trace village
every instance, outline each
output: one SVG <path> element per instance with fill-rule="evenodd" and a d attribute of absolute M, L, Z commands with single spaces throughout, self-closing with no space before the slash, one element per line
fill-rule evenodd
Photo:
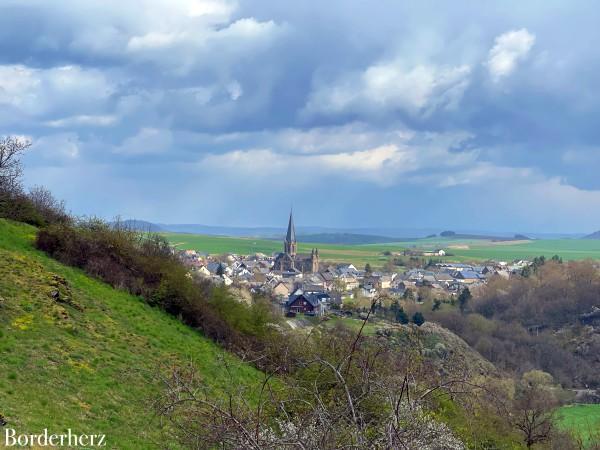
<path fill-rule="evenodd" d="M 177 254 L 193 276 L 210 280 L 215 283 L 239 288 L 251 294 L 261 294 L 269 296 L 281 306 L 283 312 L 291 317 L 299 313 L 312 316 L 322 316 L 331 310 L 338 310 L 348 305 L 359 305 L 361 300 L 369 301 L 381 296 L 418 302 L 437 299 L 450 300 L 457 297 L 466 287 L 471 290 L 483 285 L 494 276 L 508 278 L 513 275 L 518 274 L 531 265 L 531 261 L 519 260 L 508 263 L 503 261 L 488 261 L 485 265 L 445 262 L 430 262 L 418 267 L 397 271 L 386 271 L 374 270 L 368 265 L 362 269 L 350 263 L 330 264 L 320 261 L 318 248 L 313 249 L 309 255 L 297 254 L 297 244 L 293 216 L 291 212 L 282 252 L 269 255 L 258 253 L 247 255 L 228 254 L 222 255 L 211 255 L 194 250 L 178 250 Z M 421 256 L 443 256 L 443 250 L 421 252 Z"/>

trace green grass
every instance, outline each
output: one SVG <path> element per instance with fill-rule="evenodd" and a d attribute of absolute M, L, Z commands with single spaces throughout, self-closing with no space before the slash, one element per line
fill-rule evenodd
<path fill-rule="evenodd" d="M 565 260 L 600 259 L 600 240 L 596 240 L 562 239 L 563 240 L 539 240 L 516 244 L 500 244 L 496 243 L 474 244 L 469 246 L 469 249 L 449 249 L 452 253 L 460 257 L 502 260 L 510 261 L 516 259 L 530 259 L 534 257 L 543 255 L 548 258 L 556 254 Z"/>
<path fill-rule="evenodd" d="M 450 261 L 480 261 L 491 259 L 502 261 L 511 261 L 517 259 L 529 259 L 543 255 L 549 258 L 557 254 L 565 260 L 600 259 L 600 240 L 563 239 L 559 240 L 540 240 L 510 243 L 482 240 L 441 238 L 437 237 L 413 241 L 384 244 L 343 245 L 330 244 L 299 243 L 299 253 L 309 253 L 312 248 L 319 248 L 321 260 L 334 263 L 345 262 L 354 264 L 361 269 L 368 263 L 375 267 L 382 267 L 388 259 L 384 252 L 399 252 L 415 246 L 421 249 L 443 248 L 453 255 L 443 258 L 434 258 Z M 211 254 L 234 253 L 241 254 L 264 253 L 268 255 L 282 250 L 282 243 L 274 240 L 225 237 L 189 234 L 165 233 L 166 237 L 180 249 L 192 249 Z M 464 249 L 450 248 L 454 245 L 464 245 L 469 247 Z"/>
<path fill-rule="evenodd" d="M 151 401 L 160 392 L 156 377 L 158 367 L 194 363 L 207 389 L 218 397 L 230 386 L 255 386 L 264 378 L 260 372 L 238 360 L 195 331 L 157 309 L 149 307 L 140 299 L 86 276 L 82 271 L 64 266 L 33 248 L 32 244 L 36 231 L 33 227 L 0 220 L 0 412 L 18 433 L 39 433 L 45 428 L 58 433 L 70 428 L 76 433 L 106 433 L 109 448 L 130 449 L 159 448 L 160 431 L 157 421 L 152 418 Z M 71 289 L 73 302 L 84 310 L 54 300 L 48 295 L 55 275 L 64 277 Z"/>
<path fill-rule="evenodd" d="M 341 324 L 357 334 L 363 325 L 364 321 L 357 318 L 345 318 L 335 316 L 331 316 L 330 319 L 321 323 L 321 326 L 328 328 L 334 328 L 337 324 Z M 377 322 L 369 321 L 364 325 L 363 332 L 364 336 L 370 336 L 374 335 L 378 327 L 381 327 L 382 324 L 378 324 Z"/>
<path fill-rule="evenodd" d="M 576 404 L 562 407 L 559 411 L 558 419 L 561 428 L 573 432 L 575 436 L 581 437 L 585 444 L 589 443 L 593 432 L 596 438 L 600 437 L 600 404 Z"/>

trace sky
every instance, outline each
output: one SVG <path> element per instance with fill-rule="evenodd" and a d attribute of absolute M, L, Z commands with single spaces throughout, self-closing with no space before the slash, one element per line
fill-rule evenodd
<path fill-rule="evenodd" d="M 144 219 L 164 223 L 197 223 L 234 226 L 284 226 L 292 204 L 298 224 L 337 227 L 411 227 L 531 232 L 589 232 L 600 229 L 600 51 L 600 5 L 587 1 L 557 1 L 449 2 L 384 0 L 376 2 L 345 0 L 286 2 L 278 0 L 129 0 L 3 0 L 0 4 L 0 134 L 25 136 L 34 143 L 24 160 L 26 184 L 48 186 L 75 214 Z"/>

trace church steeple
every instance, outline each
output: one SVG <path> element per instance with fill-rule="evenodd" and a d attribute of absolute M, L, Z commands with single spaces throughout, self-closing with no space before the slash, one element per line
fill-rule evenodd
<path fill-rule="evenodd" d="M 289 221 L 286 236 L 284 242 L 284 253 L 288 254 L 293 257 L 296 257 L 297 247 L 295 228 L 293 220 L 293 214 L 291 210 L 290 212 Z"/>

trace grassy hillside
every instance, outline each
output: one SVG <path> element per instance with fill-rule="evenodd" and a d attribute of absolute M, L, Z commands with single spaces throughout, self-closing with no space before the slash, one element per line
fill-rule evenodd
<path fill-rule="evenodd" d="M 596 439 L 600 433 L 600 404 L 579 404 L 566 406 L 561 408 L 558 415 L 560 426 L 566 430 L 569 430 L 577 436 L 581 437 L 586 444 L 595 432 Z"/>
<path fill-rule="evenodd" d="M 69 428 L 82 433 L 106 433 L 110 448 L 129 449 L 157 448 L 160 430 L 151 415 L 150 402 L 160 389 L 154 377 L 159 366 L 194 362 L 206 386 L 217 395 L 230 385 L 253 385 L 261 380 L 261 373 L 229 355 L 201 335 L 158 310 L 149 307 L 141 300 L 88 277 L 79 270 L 64 266 L 32 248 L 36 228 L 0 220 L 0 412 L 17 432 L 39 432 L 47 427 L 51 432 L 61 432 Z M 228 374 L 225 361 L 231 366 Z"/>
<path fill-rule="evenodd" d="M 415 247 L 425 249 L 443 248 L 453 255 L 442 259 L 454 261 L 473 261 L 490 259 L 510 261 L 516 259 L 524 259 L 542 255 L 549 257 L 557 254 L 566 260 L 573 260 L 591 258 L 600 260 L 600 240 L 582 240 L 574 239 L 494 242 L 487 240 L 444 238 L 438 237 L 411 241 L 380 244 L 343 245 L 299 242 L 299 252 L 309 253 L 312 248 L 318 247 L 323 261 L 336 262 L 349 262 L 361 267 L 368 263 L 375 267 L 384 265 L 388 258 L 382 254 L 387 251 L 400 252 L 407 248 Z M 282 242 L 262 239 L 225 237 L 192 234 L 164 233 L 167 238 L 180 249 L 192 249 L 212 254 L 227 253 L 249 254 L 258 252 L 269 254 L 282 250 Z"/>

